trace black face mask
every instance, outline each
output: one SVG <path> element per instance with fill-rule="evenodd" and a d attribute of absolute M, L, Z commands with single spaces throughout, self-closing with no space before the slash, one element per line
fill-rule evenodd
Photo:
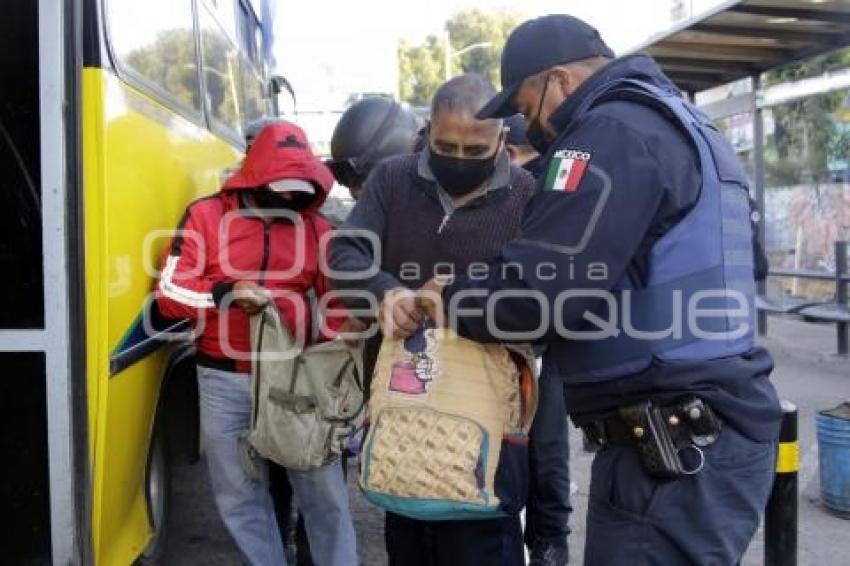
<path fill-rule="evenodd" d="M 540 99 L 535 117 L 529 121 L 526 131 L 526 136 L 530 144 L 536 151 L 542 155 L 547 152 L 552 143 L 548 138 L 540 119 L 540 115 L 547 91 L 550 77 L 551 76 L 547 75 L 545 84 Z"/>
<path fill-rule="evenodd" d="M 484 158 L 460 158 L 438 154 L 431 149 L 429 161 L 430 168 L 440 186 L 452 197 L 460 197 L 470 193 L 479 187 L 492 176 L 495 170 L 495 161 L 499 151 L 498 145 L 496 150 L 491 156 Z"/>
<path fill-rule="evenodd" d="M 264 209 L 282 209 L 296 211 L 303 209 L 312 200 L 313 196 L 305 193 L 298 193 L 291 199 L 284 198 L 275 192 L 269 189 L 260 189 L 254 191 L 253 196 L 257 207 Z"/>

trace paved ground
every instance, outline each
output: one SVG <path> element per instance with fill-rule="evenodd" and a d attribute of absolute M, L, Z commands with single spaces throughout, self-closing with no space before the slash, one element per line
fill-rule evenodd
<path fill-rule="evenodd" d="M 770 320 L 769 336 L 765 342 L 776 358 L 774 381 L 783 397 L 794 402 L 799 407 L 801 444 L 799 561 L 801 565 L 845 564 L 850 550 L 850 521 L 839 519 L 824 511 L 818 500 L 818 460 L 813 415 L 819 410 L 832 407 L 844 400 L 850 400 L 850 363 L 835 358 L 835 327 L 774 318 Z M 201 465 L 179 469 L 175 489 L 175 520 L 168 553 L 161 562 L 166 565 L 240 565 L 239 557 L 215 512 L 205 479 L 205 471 Z M 573 497 L 575 512 L 572 519 L 571 562 L 577 564 L 582 562 L 584 523 L 591 456 L 581 451 L 581 444 L 576 431 L 572 430 L 571 470 L 578 490 Z M 370 566 L 387 564 L 383 549 L 381 512 L 367 504 L 352 485 L 351 491 L 360 548 L 361 563 Z M 763 548 L 759 532 L 744 560 L 744 565 L 761 565 Z"/>

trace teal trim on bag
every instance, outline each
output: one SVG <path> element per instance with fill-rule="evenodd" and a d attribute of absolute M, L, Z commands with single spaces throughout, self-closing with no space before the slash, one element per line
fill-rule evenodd
<path fill-rule="evenodd" d="M 443 500 L 399 497 L 371 491 L 361 486 L 361 491 L 369 502 L 393 513 L 413 519 L 430 521 L 441 520 L 462 520 L 503 518 L 509 516 L 496 505 L 476 504 Z"/>

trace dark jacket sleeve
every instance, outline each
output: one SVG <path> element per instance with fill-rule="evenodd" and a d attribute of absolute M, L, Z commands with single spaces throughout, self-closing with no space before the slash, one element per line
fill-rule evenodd
<path fill-rule="evenodd" d="M 641 242 L 646 236 L 661 205 L 667 181 L 657 156 L 647 142 L 625 122 L 602 114 L 590 113 L 558 142 L 558 148 L 591 154 L 587 167 L 574 192 L 553 189 L 552 185 L 562 186 L 564 177 L 553 183 L 558 171 L 557 152 L 541 178 L 543 189 L 530 202 L 524 214 L 520 238 L 505 245 L 499 259 L 491 265 L 486 278 L 460 277 L 443 292 L 449 316 L 461 335 L 481 341 L 510 340 L 552 341 L 558 337 L 558 329 L 576 330 L 602 303 L 598 291 L 611 289 L 627 271 Z"/>
<path fill-rule="evenodd" d="M 380 248 L 384 241 L 387 209 L 386 194 L 393 187 L 384 187 L 382 169 L 380 165 L 368 178 L 365 183 L 359 199 L 343 226 L 334 233 L 329 252 L 329 262 L 332 272 L 330 279 L 334 289 L 339 292 L 347 306 L 353 309 L 362 309 L 366 306 L 364 301 L 354 298 L 350 292 L 366 292 L 372 295 L 377 303 L 381 301 L 386 291 L 402 285 L 394 276 L 380 269 Z"/>

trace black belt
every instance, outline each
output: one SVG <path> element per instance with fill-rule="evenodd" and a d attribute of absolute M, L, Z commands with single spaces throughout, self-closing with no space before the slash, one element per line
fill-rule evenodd
<path fill-rule="evenodd" d="M 690 397 L 661 407 L 660 411 L 667 429 L 675 439 L 682 439 L 688 442 L 693 441 L 699 445 L 709 445 L 719 432 L 722 422 L 712 408 L 697 397 Z M 612 446 L 636 446 L 645 440 L 648 431 L 644 423 L 624 418 L 624 414 L 629 414 L 630 407 L 615 411 L 607 416 L 581 426 L 587 440 L 593 446 L 599 447 Z M 709 442 L 700 442 L 704 438 L 710 438 Z M 645 404 L 651 406 L 651 401 Z"/>
<path fill-rule="evenodd" d="M 595 421 L 581 427 L 588 442 L 592 447 L 601 448 L 608 446 L 636 446 L 641 439 L 635 434 L 634 427 L 629 425 L 617 415 Z"/>
<path fill-rule="evenodd" d="M 196 352 L 196 362 L 197 364 L 207 368 L 230 372 L 237 372 L 237 363 L 235 360 L 227 358 L 218 358 L 210 356 L 200 351 Z"/>
<path fill-rule="evenodd" d="M 652 401 L 621 407 L 613 414 L 582 426 L 587 443 L 591 449 L 600 449 L 610 446 L 637 447 L 644 467 L 651 475 L 662 478 L 670 478 L 699 472 L 706 460 L 702 449 L 714 443 L 720 434 L 722 423 L 710 406 L 697 397 L 687 397 L 668 405 L 657 405 Z M 681 456 L 688 452 L 699 457 L 696 463 L 685 462 Z"/>

